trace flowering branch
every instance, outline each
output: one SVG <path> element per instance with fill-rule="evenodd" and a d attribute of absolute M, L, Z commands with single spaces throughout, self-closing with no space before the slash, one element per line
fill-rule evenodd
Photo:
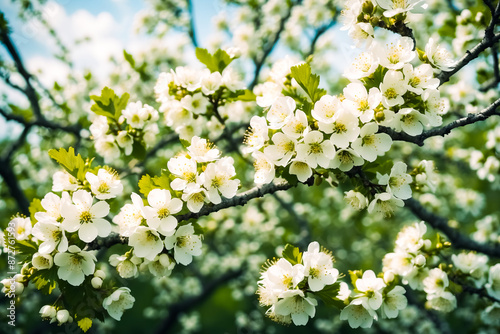
<path fill-rule="evenodd" d="M 500 245 L 492 245 L 479 243 L 465 236 L 456 229 L 449 226 L 448 219 L 437 215 L 427 210 L 421 203 L 411 197 L 410 199 L 405 200 L 405 204 L 412 212 L 416 216 L 420 219 L 428 223 L 433 227 L 443 232 L 448 238 L 454 247 L 476 251 L 490 256 L 500 258 Z"/>
<path fill-rule="evenodd" d="M 389 134 L 393 140 L 404 141 L 413 143 L 423 147 L 424 141 L 428 138 L 436 136 L 444 136 L 450 133 L 453 129 L 485 120 L 491 116 L 500 114 L 496 111 L 500 105 L 500 99 L 498 99 L 488 107 L 484 109 L 479 113 L 475 114 L 468 114 L 467 116 L 454 121 L 444 126 L 435 128 L 425 131 L 421 134 L 416 136 L 412 136 L 403 132 L 397 132 L 391 128 L 380 126 L 379 131 Z"/>
<path fill-rule="evenodd" d="M 262 197 L 267 194 L 272 194 L 278 191 L 287 190 L 296 186 L 285 181 L 283 182 L 266 184 L 259 187 L 255 187 L 231 198 L 226 198 L 221 201 L 221 203 L 213 205 L 206 205 L 198 213 L 189 213 L 175 216 L 179 222 L 186 221 L 190 219 L 195 219 L 202 217 L 229 207 L 243 206 L 252 199 Z M 86 250 L 95 250 L 104 247 L 110 247 L 116 244 L 122 243 L 123 244 L 128 242 L 128 238 L 122 237 L 116 234 L 113 234 L 105 238 L 96 238 L 96 240 L 87 245 Z M 311 187 L 314 179 L 310 177 L 310 179 L 303 183 Z"/>

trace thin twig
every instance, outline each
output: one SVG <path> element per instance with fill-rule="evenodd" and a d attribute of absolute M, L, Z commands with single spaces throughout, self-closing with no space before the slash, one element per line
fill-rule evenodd
<path fill-rule="evenodd" d="M 470 50 L 467 50 L 466 54 L 458 61 L 453 69 L 449 71 L 443 71 L 438 74 L 437 77 L 440 81 L 440 85 L 444 84 L 445 82 L 449 81 L 450 77 L 456 73 L 464 67 L 471 61 L 478 57 L 483 51 L 490 47 L 497 42 L 500 38 L 500 32 L 490 37 L 485 36 L 481 42 L 480 42 Z"/>
<path fill-rule="evenodd" d="M 252 199 L 263 197 L 267 194 L 272 194 L 278 191 L 287 190 L 295 186 L 285 181 L 283 182 L 275 183 L 273 182 L 268 184 L 253 188 L 247 191 L 241 193 L 231 198 L 224 198 L 219 204 L 211 205 L 205 205 L 198 213 L 189 213 L 175 216 L 179 222 L 195 219 L 202 217 L 229 207 L 243 206 Z M 101 247 L 110 247 L 115 244 L 121 243 L 125 243 L 127 239 L 116 234 L 113 234 L 105 238 L 98 238 L 93 242 L 87 245 L 87 250 L 93 250 L 98 249 Z M 311 186 L 314 179 L 310 177 L 304 184 Z"/>
<path fill-rule="evenodd" d="M 434 228 L 439 230 L 445 234 L 454 248 L 472 250 L 494 257 L 500 258 L 500 244 L 485 244 L 477 242 L 463 234 L 459 230 L 452 227 L 448 224 L 448 219 L 437 215 L 429 211 L 418 201 L 412 198 L 405 200 L 405 206 L 409 208 L 415 216 L 431 225 Z"/>
<path fill-rule="evenodd" d="M 188 34 L 194 47 L 197 48 L 199 44 L 198 44 L 197 40 L 195 27 L 194 24 L 194 11 L 193 7 L 192 0 L 188 0 L 187 3 L 187 7 L 189 15 L 189 23 Z"/>
<path fill-rule="evenodd" d="M 403 132 L 397 132 L 391 128 L 380 126 L 379 131 L 389 134 L 393 140 L 410 142 L 423 147 L 425 139 L 436 136 L 444 136 L 450 133 L 453 129 L 486 120 L 488 118 L 494 115 L 499 115 L 497 110 L 500 105 L 500 98 L 488 107 L 484 109 L 479 113 L 475 114 L 468 114 L 467 116 L 454 121 L 444 126 L 435 128 L 425 131 L 421 134 L 416 136 L 412 136 Z"/>

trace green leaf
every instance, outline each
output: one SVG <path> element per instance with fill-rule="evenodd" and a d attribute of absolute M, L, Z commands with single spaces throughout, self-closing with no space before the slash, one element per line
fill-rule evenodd
<path fill-rule="evenodd" d="M 28 240 L 16 240 L 15 247 L 16 252 L 22 254 L 31 256 L 38 251 L 38 247 L 36 243 L 32 241 Z"/>
<path fill-rule="evenodd" d="M 138 185 L 139 187 L 139 191 L 146 197 L 152 189 L 165 189 L 171 191 L 170 182 L 171 182 L 170 178 L 170 174 L 166 172 L 162 172 L 162 176 L 156 176 L 152 177 L 149 175 L 143 175 L 139 181 Z"/>
<path fill-rule="evenodd" d="M 86 317 L 78 321 L 78 325 L 82 330 L 82 331 L 86 333 L 91 327 L 92 325 L 92 321 L 90 318 Z"/>
<path fill-rule="evenodd" d="M 91 110 L 98 115 L 106 116 L 106 117 L 116 121 L 117 122 L 120 116 L 122 111 L 126 106 L 128 102 L 130 95 L 127 93 L 125 93 L 120 97 L 115 94 L 113 90 L 107 87 L 104 87 L 101 92 L 101 96 L 91 95 L 90 97 L 95 103 L 91 106 Z"/>
<path fill-rule="evenodd" d="M 34 198 L 31 202 L 29 207 L 30 217 L 32 222 L 35 223 L 37 222 L 35 215 L 36 212 L 45 211 L 41 204 L 41 200 L 36 198 Z"/>
<path fill-rule="evenodd" d="M 147 197 L 147 196 L 151 190 L 155 189 L 155 186 L 151 177 L 147 174 L 146 174 L 142 176 L 138 183 L 139 189 L 139 190 L 143 195 Z"/>
<path fill-rule="evenodd" d="M 157 176 L 153 177 L 153 182 L 156 186 L 157 188 L 171 190 L 170 183 L 171 181 L 169 176 L 171 175 L 163 170 L 161 176 Z"/>
<path fill-rule="evenodd" d="M 73 176 L 78 179 L 82 181 L 85 179 L 85 163 L 83 159 L 80 154 L 76 155 L 73 147 L 69 147 L 67 151 L 63 148 L 58 149 L 60 150 L 52 149 L 48 151 L 49 156 L 57 162 L 64 168 Z"/>
<path fill-rule="evenodd" d="M 341 300 L 337 299 L 337 296 L 340 289 L 340 283 L 338 282 L 331 285 L 325 286 L 322 290 L 314 292 L 311 292 L 316 296 L 318 297 L 326 304 L 324 305 L 336 307 L 340 309 L 344 309 L 345 305 Z"/>
<path fill-rule="evenodd" d="M 52 291 L 56 288 L 57 284 L 58 275 L 57 274 L 58 267 L 54 266 L 50 269 L 46 270 L 38 270 L 30 276 L 30 280 L 35 286 L 38 290 L 47 295 L 52 293 Z"/>
<path fill-rule="evenodd" d="M 302 262 L 302 254 L 299 249 L 299 248 L 294 246 L 290 244 L 287 244 L 284 249 L 282 253 L 282 257 L 289 261 L 292 265 L 299 264 Z"/>
<path fill-rule="evenodd" d="M 125 59 L 130 65 L 133 68 L 135 68 L 135 60 L 132 55 L 126 52 L 126 50 L 123 50 L 123 54 Z"/>
<path fill-rule="evenodd" d="M 231 63 L 233 59 L 224 50 L 218 49 L 213 55 L 209 53 L 207 49 L 200 48 L 196 48 L 196 56 L 198 60 L 202 63 L 207 66 L 208 69 L 212 72 L 221 72 Z"/>
<path fill-rule="evenodd" d="M 223 98 L 227 98 L 230 101 L 238 101 L 249 102 L 256 101 L 256 95 L 250 90 L 246 89 L 244 90 L 238 90 L 234 92 L 230 92 L 226 95 L 228 96 L 223 96 Z"/>
<path fill-rule="evenodd" d="M 323 89 L 319 88 L 320 77 L 316 74 L 312 74 L 310 65 L 307 62 L 302 64 L 291 67 L 291 75 L 297 82 L 300 86 L 308 95 L 313 103 L 319 100 L 327 92 Z"/>

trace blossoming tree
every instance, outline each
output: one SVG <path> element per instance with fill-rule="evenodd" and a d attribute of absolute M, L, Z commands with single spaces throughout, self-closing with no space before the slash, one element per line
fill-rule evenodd
<path fill-rule="evenodd" d="M 150 8 L 136 17 L 138 31 L 149 36 L 149 45 L 140 53 L 123 52 L 123 58 L 112 59 L 116 67 L 104 80 L 89 70 L 69 70 L 67 83 L 47 87 L 24 64 L 5 14 L 0 15 L 0 40 L 6 53 L 0 64 L 5 91 L 0 108 L 1 117 L 23 128 L 19 136 L 1 138 L 0 172 L 2 179 L 0 208 L 4 233 L 2 265 L 8 274 L 3 280 L 4 302 L 17 305 L 17 326 L 49 332 L 56 330 L 109 332 L 144 330 L 144 319 L 151 319 L 147 327 L 159 332 L 299 332 L 302 325 L 327 333 L 345 328 L 408 332 L 497 332 L 500 328 L 500 218 L 498 214 L 500 179 L 499 82 L 500 2 L 461 0 L 437 1 L 348 0 L 222 1 L 211 40 L 199 41 L 194 21 L 195 3 L 189 0 L 149 1 Z M 20 12 L 23 20 L 35 20 L 48 30 L 58 46 L 60 61 L 71 65 L 71 53 L 44 15 L 45 1 L 24 1 Z M 21 95 L 26 103 L 12 103 L 13 92 Z"/>

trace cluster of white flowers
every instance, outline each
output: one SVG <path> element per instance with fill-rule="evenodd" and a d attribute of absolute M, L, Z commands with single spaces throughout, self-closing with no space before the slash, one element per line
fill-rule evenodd
<path fill-rule="evenodd" d="M 130 238 L 128 244 L 133 247 L 133 251 L 120 256 L 115 254 L 110 259 L 110 263 L 114 266 L 122 277 L 135 277 L 139 270 L 149 270 L 154 276 L 165 276 L 170 274 L 176 263 L 187 265 L 192 262 L 192 257 L 201 255 L 201 235 L 197 235 L 192 224 L 178 226 L 178 221 L 174 215 L 180 213 L 185 203 L 188 210 L 193 213 L 198 213 L 206 203 L 220 204 L 222 200 L 221 196 L 231 198 L 235 196 L 239 186 L 240 180 L 234 179 L 236 175 L 233 158 L 227 157 L 220 157 L 220 151 L 212 144 L 205 139 L 195 136 L 191 139 L 191 145 L 187 147 L 187 151 L 170 159 L 166 165 L 172 176 L 167 182 L 172 190 L 155 188 L 147 194 L 147 206 L 139 194 L 131 193 L 132 203 L 126 204 L 122 207 L 120 213 L 114 217 L 113 222 L 119 226 L 120 235 Z M 172 256 L 163 251 L 172 251 Z"/>
<path fill-rule="evenodd" d="M 297 252 L 293 253 L 295 257 L 291 259 L 294 265 L 285 257 L 268 263 L 266 270 L 262 272 L 257 293 L 262 306 L 270 306 L 265 315 L 277 322 L 286 324 L 305 325 L 309 319 L 315 317 L 315 307 L 318 303 L 314 297 L 315 293 L 324 300 L 328 300 L 341 308 L 340 319 L 347 320 L 352 328 L 366 328 L 371 327 L 374 319 L 378 320 L 377 309 L 381 312 L 382 318 L 396 318 L 401 310 L 405 309 L 407 305 L 404 288 L 396 284 L 395 275 L 387 272 L 382 278 L 378 277 L 370 270 L 363 272 L 359 271 L 351 272 L 351 278 L 354 289 L 350 290 L 346 282 L 337 282 L 340 277 L 339 272 L 333 265 L 333 257 L 329 252 L 322 250 L 317 242 L 312 242 L 302 256 Z"/>
<path fill-rule="evenodd" d="M 372 40 L 374 36 L 374 27 L 380 26 L 385 27 L 390 27 L 399 23 L 407 22 L 407 13 L 420 14 L 424 12 L 427 6 L 426 2 L 422 0 L 394 1 L 396 0 L 349 0 L 345 2 L 341 20 L 343 24 L 342 30 L 349 30 L 349 36 L 356 40 L 363 40 L 367 39 Z"/>
<path fill-rule="evenodd" d="M 253 116 L 245 140 L 247 153 L 252 153 L 255 160 L 255 182 L 259 184 L 271 182 L 274 178 L 278 167 L 288 167 L 288 172 L 303 182 L 311 177 L 315 168 L 338 169 L 344 172 L 363 164 L 365 160 L 371 162 L 391 148 L 392 140 L 387 134 L 379 133 L 379 125 L 388 126 L 399 132 L 403 131 L 411 135 L 418 135 L 422 133 L 425 126 L 438 126 L 442 124 L 442 115 L 447 112 L 448 106 L 447 99 L 441 99 L 438 89 L 439 80 L 434 77 L 432 67 L 426 63 L 415 68 L 410 63 L 416 56 L 412 39 L 402 36 L 397 42 L 383 46 L 375 43 L 368 51 L 362 53 L 343 74 L 353 82 L 345 87 L 342 96 L 323 95 L 314 105 L 310 113 L 300 110 L 292 97 L 283 95 L 284 85 L 294 86 L 295 79 L 290 81 L 290 67 L 297 63 L 289 58 L 280 63 L 279 70 L 273 68 L 273 73 L 281 73 L 255 89 L 259 105 L 269 107 L 265 117 Z M 400 180 L 405 193 L 394 193 L 398 199 L 408 199 L 409 186 L 405 180 Z"/>
<path fill-rule="evenodd" d="M 396 318 L 401 310 L 405 309 L 407 305 L 407 300 L 404 295 L 406 291 L 403 287 L 395 284 L 393 274 L 385 274 L 383 278 L 377 277 L 372 270 L 368 270 L 363 273 L 357 272 L 355 278 L 351 277 L 355 287 L 353 291 L 350 291 L 346 283 L 341 283 L 338 298 L 344 301 L 348 305 L 341 311 L 340 320 L 348 320 L 349 324 L 352 328 L 368 328 L 372 326 L 374 320 L 378 320 L 377 310 L 380 310 L 383 318 Z"/>
<path fill-rule="evenodd" d="M 337 280 L 339 276 L 338 270 L 333 267 L 333 258 L 330 253 L 322 250 L 317 242 L 313 242 L 308 245 L 308 250 L 303 254 L 301 263 L 291 264 L 288 260 L 284 258 L 271 262 L 264 272 L 262 272 L 257 293 L 261 304 L 265 306 L 270 306 L 266 313 L 268 317 L 277 322 L 285 324 L 306 325 L 310 317 L 314 317 L 317 302 L 312 295 L 315 292 L 319 292 L 327 286 L 334 284 Z"/>
<path fill-rule="evenodd" d="M 47 193 L 40 202 L 40 210 L 34 213 L 35 224 L 32 226 L 31 218 L 15 217 L 10 222 L 16 226 L 17 240 L 23 240 L 36 249 L 30 261 L 24 264 L 21 274 L 16 275 L 13 280 L 3 280 L 4 290 L 11 289 L 10 285 L 14 282 L 16 294 L 22 294 L 25 282 L 33 273 L 53 270 L 59 279 L 64 281 L 73 286 L 81 286 L 86 280 L 93 289 L 101 289 L 106 276 L 103 270 L 96 270 L 96 251 L 88 251 L 81 247 L 81 242 L 88 244 L 95 240 L 97 236 L 106 237 L 111 233 L 112 226 L 106 218 L 110 210 L 110 206 L 106 201 L 122 195 L 123 186 L 115 171 L 105 168 L 89 169 L 84 180 L 78 180 L 67 172 L 55 172 L 53 179 L 53 190 L 62 192 L 60 196 L 52 192 Z M 73 318 L 69 310 L 63 308 L 59 302 L 56 306 L 44 305 L 40 311 L 41 317 L 59 325 L 72 322 Z"/>
<path fill-rule="evenodd" d="M 312 176 L 314 168 L 337 168 L 343 171 L 348 171 L 355 166 L 363 165 L 364 159 L 374 161 L 377 155 L 381 155 L 389 149 L 392 143 L 391 139 L 387 134 L 377 133 L 378 125 L 372 122 L 359 126 L 361 112 L 355 108 L 354 103 L 362 101 L 348 100 L 347 96 L 357 96 L 358 91 L 366 88 L 361 84 L 352 84 L 343 91 L 346 98 L 342 100 L 336 96 L 324 95 L 314 106 L 310 121 L 305 112 L 296 108 L 295 100 L 290 97 L 280 97 L 276 98 L 267 113 L 266 117 L 254 116 L 251 121 L 251 127 L 246 135 L 245 141 L 247 145 L 246 152 L 251 152 L 255 160 L 255 183 L 260 184 L 269 183 L 274 179 L 276 167 L 289 167 L 289 173 L 297 176 L 299 181 L 304 182 Z M 366 94 L 362 98 L 368 99 Z M 368 117 L 367 122 L 372 119 Z"/>
<path fill-rule="evenodd" d="M 449 312 L 456 308 L 456 298 L 453 293 L 448 290 L 449 282 L 447 273 L 439 268 L 428 269 L 434 265 L 434 260 L 431 254 L 432 248 L 432 244 L 431 240 L 423 238 L 428 228 L 423 221 L 406 227 L 398 234 L 396 242 L 395 252 L 386 254 L 383 261 L 385 273 L 392 273 L 401 276 L 403 283 L 409 285 L 412 289 L 419 290 L 424 290 L 427 294 L 427 300 L 429 307 L 444 312 Z"/>
<path fill-rule="evenodd" d="M 178 67 L 174 70 L 161 73 L 154 88 L 156 99 L 161 105 L 159 111 L 163 114 L 165 124 L 173 129 L 182 139 L 190 141 L 193 136 L 200 136 L 208 125 L 210 132 L 220 133 L 222 125 L 213 114 L 222 112 L 219 108 L 225 104 L 224 95 L 244 89 L 244 84 L 237 72 L 230 65 L 221 72 L 216 71 L 212 72 L 207 69 L 199 69 L 192 67 Z M 201 115 L 206 117 L 199 117 Z"/>
<path fill-rule="evenodd" d="M 105 116 L 96 116 L 93 121 L 90 129 L 97 153 L 104 157 L 106 163 L 109 163 L 119 158 L 123 155 L 127 156 L 131 155 L 134 149 L 134 143 L 139 143 L 144 147 L 151 147 L 156 141 L 156 137 L 159 132 L 158 123 L 159 115 L 157 110 L 150 106 L 139 101 L 135 102 L 129 102 L 117 121 Z"/>

